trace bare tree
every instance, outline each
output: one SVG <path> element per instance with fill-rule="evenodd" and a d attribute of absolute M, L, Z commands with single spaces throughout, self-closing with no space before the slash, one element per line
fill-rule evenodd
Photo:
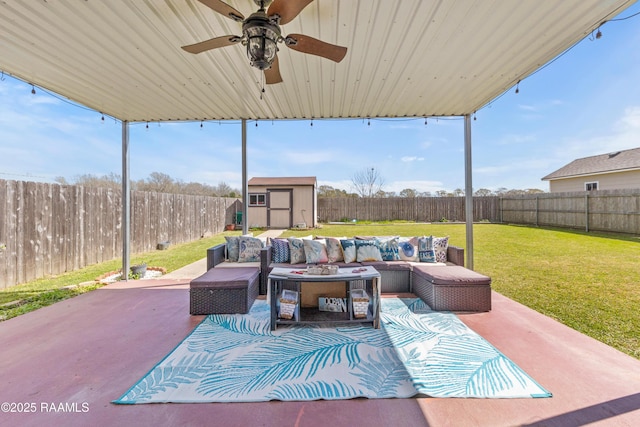
<path fill-rule="evenodd" d="M 381 191 L 384 184 L 384 180 L 376 169 L 372 167 L 370 168 L 366 168 L 355 173 L 352 178 L 352 183 L 355 191 L 360 197 L 369 198 L 375 197 L 385 193 Z"/>
<path fill-rule="evenodd" d="M 349 197 L 350 195 L 344 190 L 335 188 L 331 186 L 327 185 L 320 185 L 318 188 L 318 193 L 317 193 L 319 197 Z"/>
<path fill-rule="evenodd" d="M 488 189 L 484 188 L 480 188 L 474 192 L 474 196 L 483 197 L 489 196 L 493 195 L 492 191 Z"/>
<path fill-rule="evenodd" d="M 168 175 L 164 173 L 158 172 L 152 172 L 147 179 L 144 187 L 144 191 L 150 191 L 164 193 L 174 193 L 176 185 L 173 178 Z"/>
<path fill-rule="evenodd" d="M 401 190 L 399 194 L 400 197 L 414 198 L 417 197 L 418 193 L 415 189 L 406 188 L 406 189 Z"/>
<path fill-rule="evenodd" d="M 78 175 L 71 181 L 74 185 L 90 187 L 110 188 L 116 190 L 121 188 L 121 178 L 119 174 L 111 173 L 102 177 L 90 174 Z M 63 177 L 57 177 L 56 181 L 61 184 L 69 184 Z"/>
<path fill-rule="evenodd" d="M 216 197 L 238 197 L 240 191 L 231 187 L 222 180 L 217 186 L 206 184 L 191 182 L 186 183 L 175 179 L 164 173 L 154 172 L 146 179 L 133 181 L 131 186 L 133 191 L 145 191 L 167 193 L 196 195 Z M 121 178 L 119 174 L 111 173 L 102 177 L 90 174 L 81 175 L 77 176 L 70 182 L 61 176 L 55 178 L 56 182 L 62 185 L 77 185 L 89 187 L 97 187 L 110 188 L 116 190 L 121 189 Z"/>
<path fill-rule="evenodd" d="M 228 184 L 223 181 L 220 181 L 216 187 L 214 187 L 215 193 L 217 196 L 224 197 L 235 196 L 235 191 Z"/>

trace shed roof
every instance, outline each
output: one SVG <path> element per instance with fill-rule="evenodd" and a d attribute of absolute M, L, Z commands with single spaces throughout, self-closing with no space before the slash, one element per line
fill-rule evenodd
<path fill-rule="evenodd" d="M 248 181 L 248 185 L 271 186 L 289 186 L 293 185 L 300 186 L 315 186 L 317 181 L 315 177 L 253 177 Z"/>
<path fill-rule="evenodd" d="M 268 86 L 262 95 L 262 73 L 251 66 L 240 44 L 193 55 L 180 47 L 212 38 L 241 33 L 241 24 L 217 13 L 198 0 L 20 1 L 0 1 L 0 70 L 96 110 L 126 122 L 188 120 L 392 117 L 422 117 L 472 114 L 598 28 L 601 24 L 633 4 L 635 0 L 349 0 L 316 0 L 307 5 L 295 19 L 281 26 L 284 34 L 299 33 L 348 48 L 345 59 L 338 63 L 281 46 L 278 56 L 283 83 Z M 224 0 L 247 17 L 258 8 L 253 0 Z"/>
<path fill-rule="evenodd" d="M 619 172 L 634 170 L 640 170 L 640 148 L 619 151 L 577 159 L 546 176 L 541 180 L 551 180 L 608 173 Z"/>

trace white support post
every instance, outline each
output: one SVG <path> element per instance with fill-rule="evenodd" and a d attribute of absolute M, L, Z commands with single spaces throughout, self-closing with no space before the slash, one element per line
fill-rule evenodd
<path fill-rule="evenodd" d="M 472 270 L 474 269 L 473 256 L 473 197 L 472 174 L 472 155 L 471 132 L 471 116 L 468 114 L 464 116 L 464 135 L 465 141 L 464 145 L 465 161 L 465 206 L 466 228 L 466 267 Z"/>
<path fill-rule="evenodd" d="M 249 204 L 247 172 L 247 128 L 246 119 L 242 119 L 242 201 L 243 208 L 242 219 L 242 233 L 247 235 L 248 231 L 248 204 Z"/>
<path fill-rule="evenodd" d="M 130 264 L 130 190 L 129 170 L 130 168 L 129 157 L 129 121 L 123 121 L 122 124 L 122 246 L 122 273 L 121 280 L 127 281 Z"/>

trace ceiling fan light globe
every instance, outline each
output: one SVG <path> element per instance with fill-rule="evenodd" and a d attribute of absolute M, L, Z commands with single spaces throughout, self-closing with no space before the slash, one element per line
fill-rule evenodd
<path fill-rule="evenodd" d="M 251 65 L 261 70 L 268 69 L 271 65 L 278 51 L 277 42 L 279 35 L 275 32 L 267 28 L 261 27 L 254 27 L 247 30 L 247 54 L 250 61 Z"/>
<path fill-rule="evenodd" d="M 264 10 L 262 9 L 248 17 L 243 24 L 243 35 L 247 42 L 247 55 L 252 66 L 261 70 L 270 68 L 278 51 L 277 44 L 282 38 L 280 28 L 277 23 L 271 21 L 267 16 Z"/>

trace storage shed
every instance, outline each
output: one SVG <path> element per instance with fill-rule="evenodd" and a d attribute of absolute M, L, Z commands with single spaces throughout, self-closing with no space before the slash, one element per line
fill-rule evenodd
<path fill-rule="evenodd" d="M 253 177 L 248 182 L 248 201 L 247 224 L 251 227 L 284 228 L 305 228 L 317 226 L 317 177 Z"/>

